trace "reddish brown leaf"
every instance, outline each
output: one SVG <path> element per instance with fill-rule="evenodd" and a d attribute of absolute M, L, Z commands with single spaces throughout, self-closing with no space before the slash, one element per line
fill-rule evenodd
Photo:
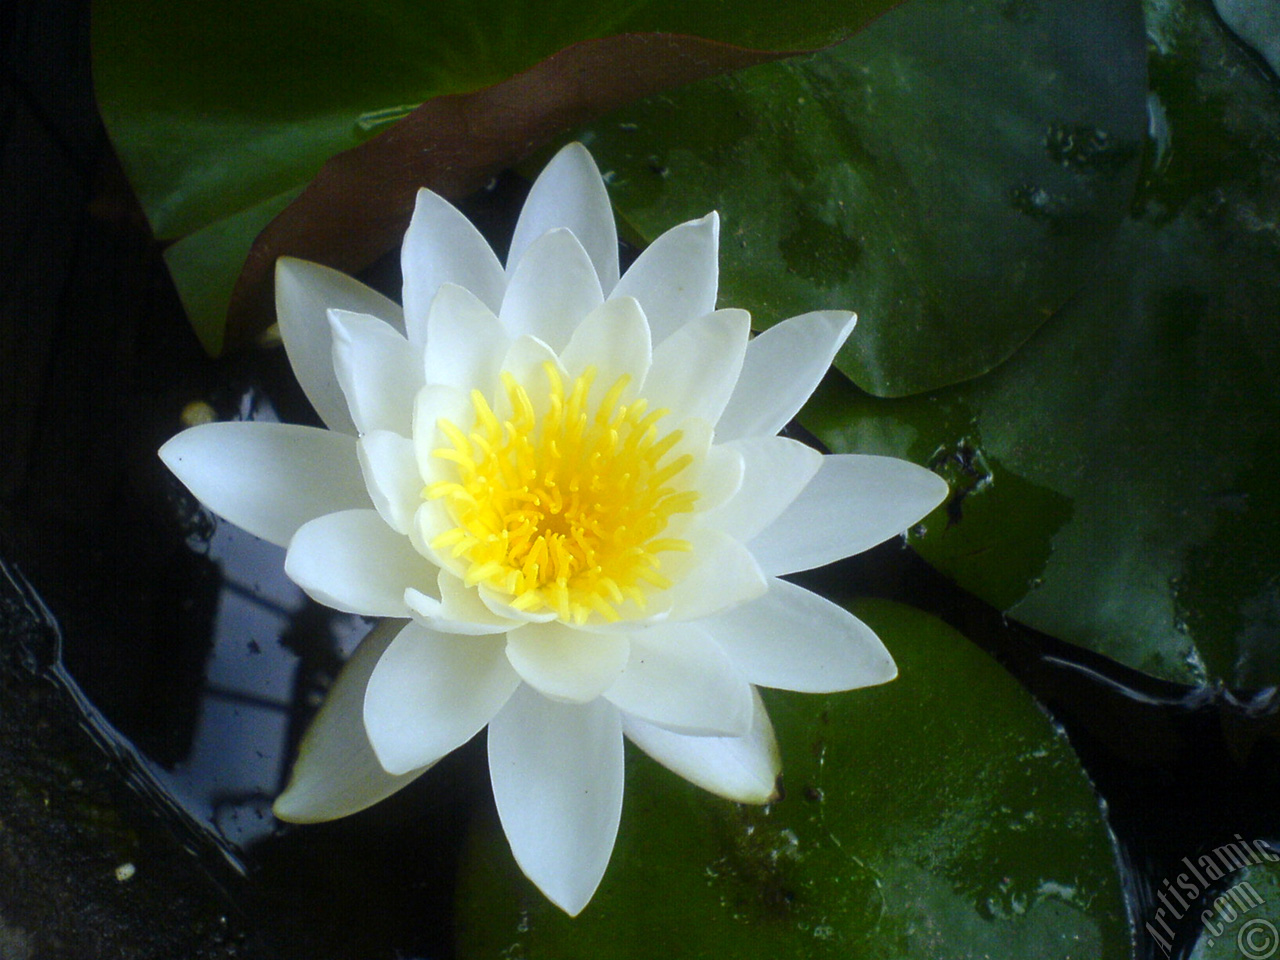
<path fill-rule="evenodd" d="M 270 323 L 273 314 L 271 279 L 277 257 L 290 254 L 352 273 L 367 266 L 399 241 L 409 221 L 417 188 L 425 186 L 453 200 L 480 188 L 490 176 L 516 163 L 566 129 L 598 117 L 630 101 L 695 80 L 789 56 L 793 53 L 747 49 L 688 36 L 652 33 L 619 35 L 576 43 L 512 78 L 476 92 L 439 97 L 427 102 L 385 132 L 328 160 L 306 190 L 258 235 L 238 279 L 229 308 L 226 344 L 231 348 L 249 342 Z"/>

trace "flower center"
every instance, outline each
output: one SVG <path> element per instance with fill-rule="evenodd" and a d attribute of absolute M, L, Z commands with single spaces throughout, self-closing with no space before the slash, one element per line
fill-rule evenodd
<path fill-rule="evenodd" d="M 451 444 L 434 451 L 434 456 L 453 463 L 457 479 L 434 482 L 424 489 L 425 497 L 443 500 L 456 527 L 434 538 L 432 547 L 464 560 L 466 585 L 484 584 L 503 595 L 515 609 L 528 612 L 552 611 L 563 621 L 583 625 L 594 611 L 609 623 L 620 618 L 619 608 L 629 600 L 643 612 L 648 590 L 672 586 L 661 570 L 660 553 L 690 550 L 688 541 L 662 535 L 674 515 L 692 511 L 699 494 L 672 482 L 694 462 L 691 454 L 671 455 L 684 434 L 678 430 L 662 433 L 657 426 L 668 410 L 648 411 L 645 399 L 620 402 L 630 377 L 619 377 L 593 411 L 587 399 L 597 370 L 590 366 L 566 388 L 557 368 L 549 362 L 543 365 L 547 380 L 547 411 L 539 418 L 527 390 L 507 373 L 502 382 L 513 414 L 501 422 L 479 390 L 470 394 L 476 417 L 469 434 L 443 418 L 437 424 Z"/>

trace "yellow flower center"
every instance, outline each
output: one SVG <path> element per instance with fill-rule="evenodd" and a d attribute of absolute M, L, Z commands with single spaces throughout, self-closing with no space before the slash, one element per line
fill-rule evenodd
<path fill-rule="evenodd" d="M 662 535 L 674 515 L 692 511 L 699 494 L 672 482 L 694 462 L 691 454 L 670 455 L 684 434 L 678 430 L 662 433 L 657 426 L 668 410 L 648 411 L 645 399 L 620 402 L 630 377 L 619 377 L 593 411 L 588 400 L 596 369 L 590 366 L 566 388 L 556 367 L 548 362 L 543 367 L 548 382 L 546 412 L 539 418 L 526 388 L 504 373 L 503 384 L 512 414 L 501 422 L 479 390 L 470 394 L 476 418 L 469 434 L 444 418 L 437 423 L 451 444 L 433 452 L 453 465 L 457 478 L 437 481 L 424 489 L 425 497 L 443 500 L 456 527 L 436 537 L 430 545 L 466 562 L 464 581 L 469 587 L 484 583 L 504 597 L 515 609 L 528 612 L 552 611 L 563 621 L 583 625 L 594 612 L 610 623 L 620 618 L 619 608 L 629 600 L 642 612 L 646 607 L 646 591 L 672 585 L 661 571 L 660 553 L 690 550 L 688 541 Z"/>

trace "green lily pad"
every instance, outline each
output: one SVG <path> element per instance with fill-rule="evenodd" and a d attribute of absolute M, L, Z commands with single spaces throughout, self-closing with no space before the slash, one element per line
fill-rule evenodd
<path fill-rule="evenodd" d="M 630 105 L 582 133 L 611 177 L 611 194 L 619 210 L 643 239 L 714 207 L 723 214 L 722 302 L 749 308 L 760 325 L 820 307 L 855 309 L 861 317 L 858 335 L 842 350 L 836 365 L 865 390 L 885 397 L 911 394 L 978 376 L 1010 356 L 1097 268 L 1132 196 L 1146 123 L 1145 39 L 1140 8 L 1127 0 L 1028 0 L 980 5 L 956 0 L 918 0 L 897 8 L 838 48 L 713 79 Z"/>
<path fill-rule="evenodd" d="M 916 549 L 955 581 L 1029 625 L 1162 678 L 1189 683 L 1216 678 L 1242 688 L 1280 683 L 1280 508 L 1273 490 L 1280 463 L 1280 395 L 1274 387 L 1280 356 L 1280 230 L 1280 92 L 1200 5 L 1172 2 L 1153 6 L 1152 110 L 1158 137 L 1137 203 L 1094 282 L 1004 366 L 966 385 L 898 401 L 877 400 L 833 379 L 809 408 L 807 423 L 832 449 L 899 455 L 936 466 L 953 480 L 952 502 L 926 523 Z"/>
<path fill-rule="evenodd" d="M 187 5 L 177 11 L 159 0 L 99 0 L 93 4 L 93 66 L 98 101 L 108 131 L 158 239 L 188 238 L 189 249 L 174 257 L 178 287 L 208 347 L 216 342 L 232 279 L 259 230 L 270 220 L 275 199 L 297 193 L 331 156 L 361 144 L 433 97 L 470 92 L 502 81 L 579 41 L 618 34 L 662 31 L 772 51 L 811 49 L 839 40 L 901 0 L 812 0 L 784 7 L 761 0 L 737 0 L 730 14 L 721 0 L 653 0 L 607 5 L 581 0 L 553 4 L 484 0 L 414 3 L 349 0 L 254 2 L 247 0 Z M 477 141 L 527 138 L 507 113 L 470 118 Z M 624 57 L 612 63 L 624 81 L 632 64 Z M 217 275 L 209 280 L 186 265 L 205 265 Z M 524 111 L 538 112 L 540 98 L 524 97 Z M 597 89 L 577 90 L 577 101 L 590 103 Z M 466 167 L 464 155 L 450 162 Z M 664 54 L 650 49 L 649 61 Z M 606 109 L 625 100 L 606 100 Z"/>
<path fill-rule="evenodd" d="M 1276 912 L 1276 904 L 1280 902 L 1280 864 L 1262 858 L 1255 850 L 1264 849 L 1275 858 L 1274 847 L 1261 847 L 1246 841 L 1233 843 L 1237 851 L 1261 859 L 1261 863 L 1251 864 L 1225 881 L 1223 890 L 1208 899 L 1200 914 L 1201 936 L 1190 956 L 1190 960 L 1268 960 L 1280 953 L 1280 920 Z M 1167 935 L 1162 927 L 1155 925 L 1149 931 L 1153 937 Z"/>
<path fill-rule="evenodd" d="M 460 960 L 515 956 L 532 960 L 611 960 L 624 957 L 753 958 L 975 957 L 1116 958 L 1128 956 L 1129 935 L 1109 838 L 1095 795 L 1064 737 L 1015 681 L 989 657 L 941 622 L 904 606 L 874 601 L 857 608 L 891 648 L 902 674 L 886 686 L 829 696 L 765 693 L 783 755 L 784 799 L 766 807 L 743 807 L 700 791 L 636 752 L 629 753 L 622 826 L 613 858 L 595 898 L 576 920 L 563 915 L 518 874 L 497 823 L 484 818 L 474 829 L 461 872 L 458 927 Z"/>

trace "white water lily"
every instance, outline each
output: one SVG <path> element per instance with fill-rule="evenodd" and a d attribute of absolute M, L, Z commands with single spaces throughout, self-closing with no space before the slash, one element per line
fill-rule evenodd
<path fill-rule="evenodd" d="M 254 534 L 288 548 L 285 570 L 311 597 L 340 611 L 395 619 L 374 630 L 352 657 L 307 736 L 276 815 L 289 821 L 319 821 L 353 813 L 389 795 L 485 727 L 496 807 L 520 868 L 563 910 L 576 915 L 597 889 L 612 851 L 622 805 L 624 736 L 662 764 L 706 789 L 740 802 L 763 803 L 773 796 L 780 763 L 773 733 L 755 686 L 828 693 L 888 681 L 897 669 L 873 631 L 839 606 L 779 578 L 866 550 L 915 523 L 944 499 L 945 483 L 908 462 L 873 456 L 827 456 L 777 434 L 807 399 L 855 324 L 850 312 L 820 311 L 786 320 L 751 340 L 747 312 L 717 308 L 718 219 L 714 213 L 659 236 L 620 279 L 615 224 L 602 180 L 587 150 L 575 143 L 560 152 L 536 181 L 517 223 L 505 269 L 475 228 L 443 198 L 423 189 L 403 244 L 403 308 L 334 270 L 283 259 L 276 274 L 279 326 L 295 373 L 329 430 L 268 423 L 215 423 L 188 429 L 163 446 L 162 459 L 210 509 Z"/>

